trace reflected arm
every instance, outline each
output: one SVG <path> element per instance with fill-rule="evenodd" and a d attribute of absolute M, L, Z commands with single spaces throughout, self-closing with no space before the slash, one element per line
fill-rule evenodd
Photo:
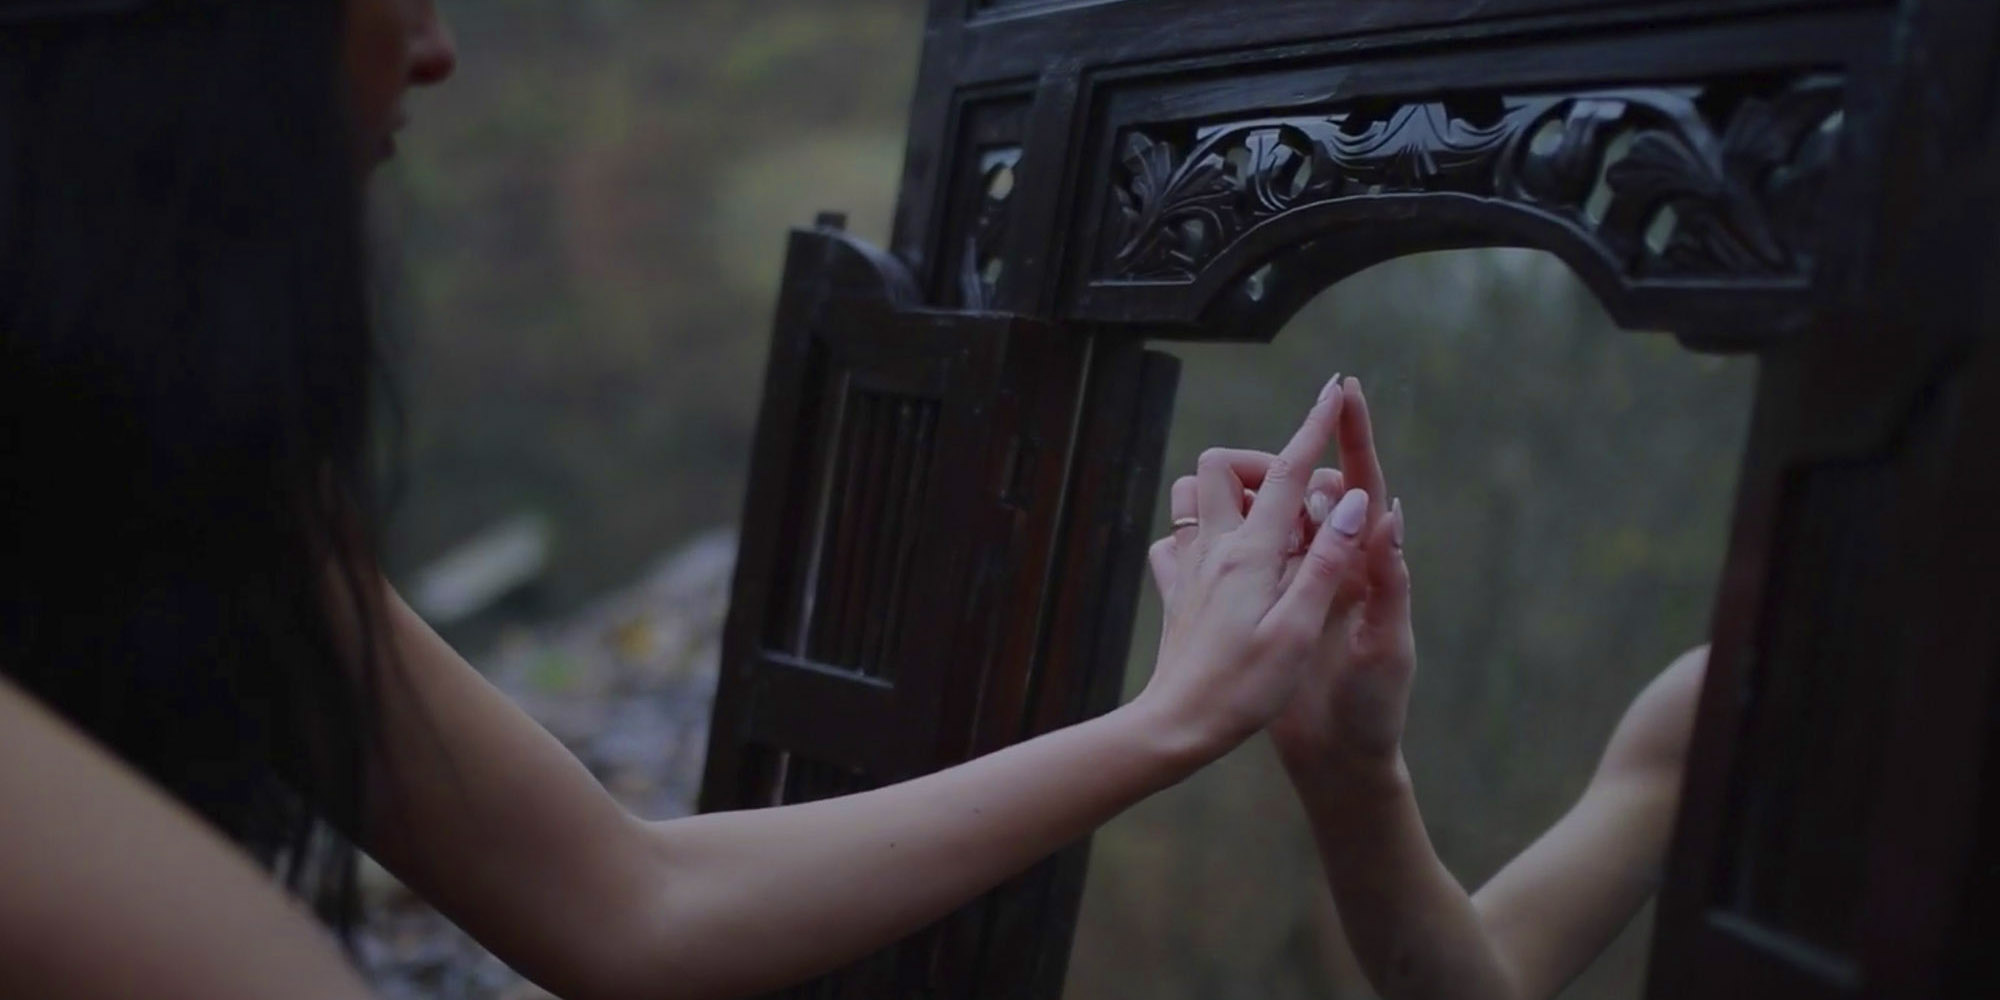
<path fill-rule="evenodd" d="M 1656 889 L 1678 800 L 1684 761 L 1706 662 L 1705 649 L 1679 658 L 1640 695 L 1621 722 L 1583 796 L 1561 820 L 1470 897 L 1437 857 L 1429 840 L 1402 760 L 1344 761 L 1329 765 L 1287 761 L 1312 821 L 1317 845 L 1351 944 L 1375 988 L 1388 1000 L 1427 998 L 1541 1000 L 1554 996 L 1596 957 Z"/>

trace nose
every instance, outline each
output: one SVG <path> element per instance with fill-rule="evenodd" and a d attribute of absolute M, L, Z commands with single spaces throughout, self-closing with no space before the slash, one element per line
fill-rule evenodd
<path fill-rule="evenodd" d="M 455 73 L 458 57 L 454 35 L 444 17 L 430 4 L 426 4 L 427 11 L 418 24 L 418 28 L 412 39 L 410 80 L 414 85 L 427 86 L 443 82 Z"/>

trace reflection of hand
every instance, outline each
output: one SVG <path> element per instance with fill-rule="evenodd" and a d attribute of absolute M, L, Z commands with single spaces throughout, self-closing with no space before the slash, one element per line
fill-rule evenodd
<path fill-rule="evenodd" d="M 1165 629 L 1153 677 L 1137 701 L 1165 712 L 1174 730 L 1188 736 L 1200 752 L 1219 753 L 1266 726 L 1290 701 L 1324 627 L 1337 585 L 1355 556 L 1352 538 L 1323 532 L 1310 551 L 1300 553 L 1295 543 L 1303 517 L 1310 470 L 1336 434 L 1342 394 L 1332 381 L 1281 455 L 1265 457 L 1255 477 L 1257 492 L 1246 514 L 1241 505 L 1247 486 L 1230 451 L 1204 453 L 1195 479 L 1176 485 L 1175 536 L 1156 545 L 1152 554 L 1167 606 Z"/>
<path fill-rule="evenodd" d="M 1400 747 L 1416 661 L 1409 600 L 1409 576 L 1402 549 L 1404 524 L 1400 500 L 1386 507 L 1382 499 L 1389 495 L 1374 442 L 1366 400 L 1358 380 L 1348 381 L 1338 433 L 1342 472 L 1316 472 L 1307 509 L 1315 516 L 1326 510 L 1322 529 L 1356 538 L 1360 555 L 1340 581 L 1337 598 L 1296 697 L 1272 726 L 1272 736 L 1288 766 L 1296 771 L 1340 761 L 1393 763 Z"/>

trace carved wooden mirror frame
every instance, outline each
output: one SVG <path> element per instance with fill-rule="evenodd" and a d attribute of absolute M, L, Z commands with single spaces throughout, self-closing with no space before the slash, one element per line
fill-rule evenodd
<path fill-rule="evenodd" d="M 2000 796 L 1988 792 L 2000 599 L 2000 481 L 1990 449 L 2000 422 L 1993 239 L 2000 206 L 2000 6 L 1973 0 L 933 0 L 892 247 L 880 252 L 841 232 L 837 218 L 794 234 L 774 338 L 702 801 L 705 810 L 798 801 L 918 775 L 1109 708 L 1119 689 L 1177 370 L 1146 339 L 1268 339 L 1308 298 L 1360 268 L 1412 251 L 1502 245 L 1546 249 L 1568 262 L 1624 327 L 1670 332 L 1693 350 L 1757 353 L 1762 374 L 1713 624 L 1713 655 L 1655 937 L 1649 997 L 1973 997 L 1997 981 Z M 937 926 L 798 996 L 1053 997 L 1060 991 L 1084 870 L 1081 844 Z"/>

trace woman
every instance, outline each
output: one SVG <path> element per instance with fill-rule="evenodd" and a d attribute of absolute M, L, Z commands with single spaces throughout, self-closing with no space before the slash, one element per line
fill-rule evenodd
<path fill-rule="evenodd" d="M 745 996 L 812 976 L 922 926 L 1248 738 L 1285 705 L 1333 598 L 1331 573 L 1353 541 L 1330 531 L 1306 554 L 1294 550 L 1310 467 L 1331 438 L 1341 395 L 1330 382 L 1246 514 L 1219 502 L 1185 534 L 1174 625 L 1143 694 L 1108 715 L 942 773 L 843 800 L 650 824 L 624 813 L 573 757 L 477 675 L 381 582 L 370 515 L 370 352 L 359 224 L 363 174 L 392 150 L 403 90 L 449 76 L 455 56 L 429 0 L 12 0 L 0 8 L 0 398 L 5 407 L 0 513 L 8 539 L 0 596 L 0 995 L 66 1000 L 136 997 L 359 997 L 367 993 L 336 945 L 354 918 L 354 846 L 364 848 L 508 962 L 557 994 L 581 998 Z M 1220 454 L 1199 475 L 1203 493 L 1240 498 L 1244 488 Z"/>

